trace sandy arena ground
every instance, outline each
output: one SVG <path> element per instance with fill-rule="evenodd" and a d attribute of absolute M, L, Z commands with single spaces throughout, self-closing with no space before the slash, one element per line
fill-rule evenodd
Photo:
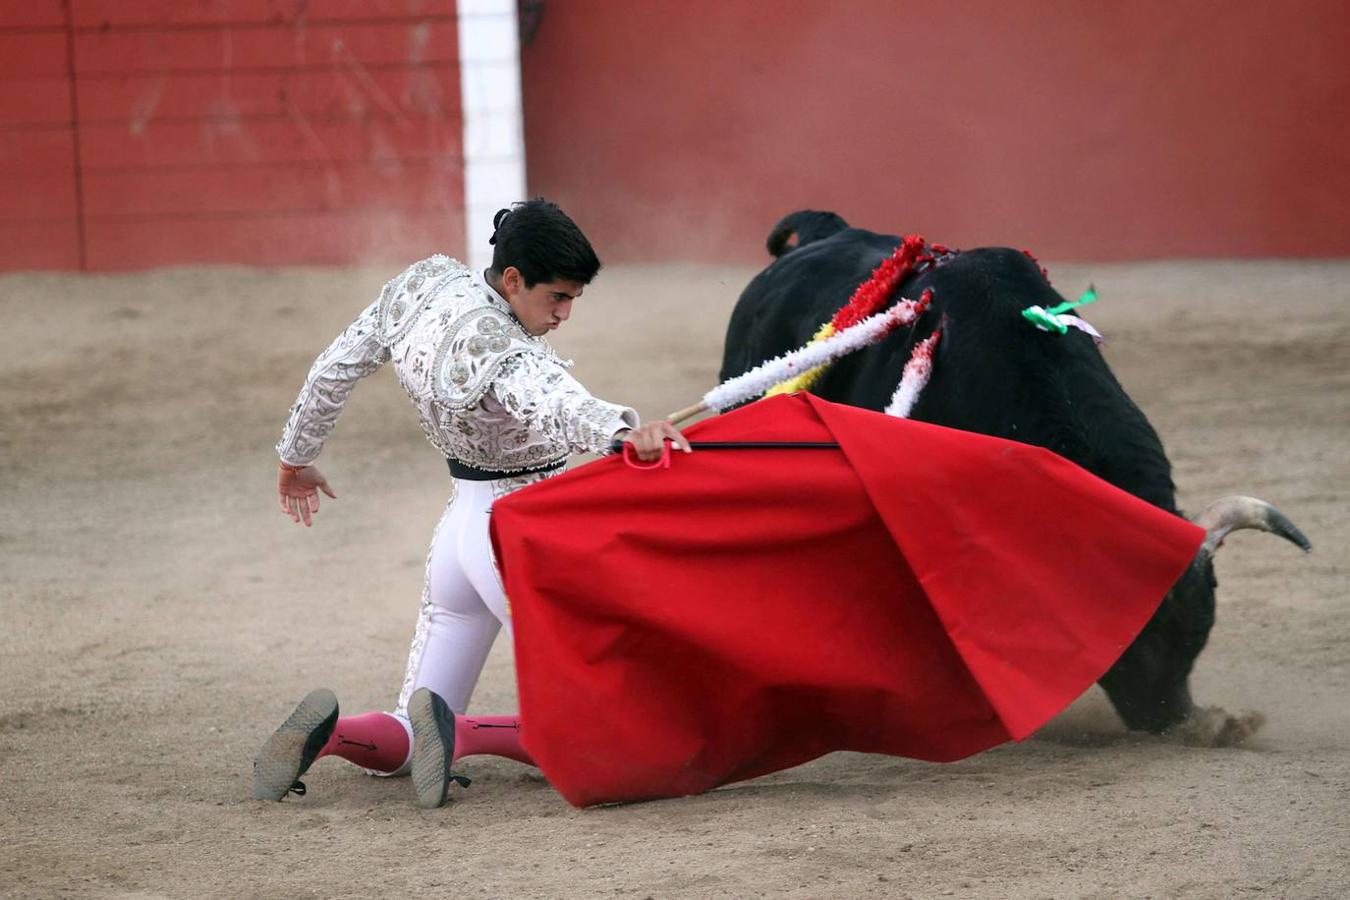
<path fill-rule="evenodd" d="M 572 897 L 1341 897 L 1350 894 L 1350 617 L 1346 596 L 1350 495 L 1350 263 L 1213 263 L 1050 267 L 1066 295 L 1094 279 L 1104 298 L 1088 315 L 1108 337 L 1107 357 L 1168 445 L 1185 507 L 1196 509 L 1222 493 L 1253 493 L 1279 505 L 1316 544 L 1312 555 L 1255 531 L 1233 536 L 1219 558 L 1220 618 L 1192 681 L 1198 702 L 1265 712 L 1269 724 L 1244 748 L 1216 749 L 1125 733 L 1097 688 L 1030 740 L 948 766 L 850 753 L 691 799 L 582 811 L 569 808 L 532 769 L 483 757 L 463 766 L 475 784 L 440 811 L 416 810 L 407 780 L 370 778 L 337 760 L 323 760 L 307 777 L 310 795 L 275 804 L 250 800 L 250 762 L 260 742 L 309 688 L 330 685 L 349 711 L 387 707 L 398 689 L 420 590 L 425 547 L 448 492 L 445 465 L 425 443 L 390 371 L 359 387 L 321 463 L 341 499 L 325 503 L 313 530 L 296 527 L 275 507 L 273 443 L 309 363 L 392 271 L 174 270 L 122 277 L 8 276 L 0 279 L 0 681 L 0 895 L 24 897 L 354 897 L 371 896 Z M 690 402 L 714 381 L 727 313 L 752 270 L 732 267 L 613 267 L 589 290 L 556 342 L 594 392 L 659 415 Z M 474 701 L 480 713 L 514 710 L 511 649 L 499 641 Z"/>

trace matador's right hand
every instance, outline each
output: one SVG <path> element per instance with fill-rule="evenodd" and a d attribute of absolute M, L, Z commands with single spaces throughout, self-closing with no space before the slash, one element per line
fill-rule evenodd
<path fill-rule="evenodd" d="M 320 504 L 318 492 L 321 490 L 331 498 L 337 498 L 320 471 L 315 466 L 291 466 L 285 463 L 279 463 L 278 494 L 281 511 L 298 524 L 302 521 L 306 527 L 312 526 L 312 516 L 318 512 Z"/>
<path fill-rule="evenodd" d="M 685 452 L 692 452 L 687 438 L 668 420 L 658 420 L 643 424 L 638 429 L 622 431 L 618 437 L 620 441 L 633 444 L 639 459 L 645 462 L 651 462 L 662 458 L 665 442 L 669 441 L 676 447 Z"/>

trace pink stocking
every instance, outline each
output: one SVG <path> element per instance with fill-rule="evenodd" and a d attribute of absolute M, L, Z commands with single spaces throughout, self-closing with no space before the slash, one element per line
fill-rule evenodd
<path fill-rule="evenodd" d="M 515 716 L 470 717 L 456 716 L 455 723 L 456 728 L 454 760 L 471 755 L 493 755 L 503 757 L 534 766 L 535 762 L 521 745 L 519 740 L 520 730 L 519 719 Z"/>
<path fill-rule="evenodd" d="M 401 768 L 408 759 L 410 746 L 408 734 L 402 723 L 392 715 L 381 712 L 371 712 L 360 715 L 339 718 L 332 735 L 317 757 L 335 755 L 364 768 L 384 773 L 393 772 Z"/>

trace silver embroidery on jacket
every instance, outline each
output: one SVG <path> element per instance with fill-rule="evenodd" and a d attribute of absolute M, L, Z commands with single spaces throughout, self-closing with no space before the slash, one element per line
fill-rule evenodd
<path fill-rule="evenodd" d="M 448 288 L 459 287 L 461 293 L 472 277 L 460 262 L 443 255 L 437 255 L 417 263 L 385 285 L 379 300 L 378 326 L 380 342 L 387 347 L 406 334 L 439 291 Z M 462 281 L 464 285 L 450 286 L 450 281 Z"/>
<path fill-rule="evenodd" d="M 277 449 L 284 462 L 297 465 L 312 463 L 318 456 L 356 382 L 392 359 L 398 379 L 416 408 L 426 437 L 441 453 L 477 468 L 517 473 L 562 461 L 573 451 L 605 453 L 616 430 L 638 426 L 635 411 L 594 398 L 565 369 L 570 364 L 558 358 L 544 339 L 526 334 L 513 317 L 507 304 L 461 265 L 443 255 L 416 263 L 391 281 L 384 292 L 317 358 L 295 403 Z M 457 383 L 459 366 L 466 376 Z"/>
<path fill-rule="evenodd" d="M 448 409 L 458 411 L 474 406 L 488 389 L 503 363 L 512 356 L 537 350 L 538 344 L 532 341 L 513 319 L 493 306 L 481 306 L 460 315 L 449 324 L 433 359 L 433 388 L 437 400 Z"/>

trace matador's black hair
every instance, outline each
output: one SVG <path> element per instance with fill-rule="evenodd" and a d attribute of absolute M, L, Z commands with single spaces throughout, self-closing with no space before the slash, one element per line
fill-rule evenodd
<path fill-rule="evenodd" d="M 514 266 L 522 273 L 526 287 L 559 280 L 567 280 L 588 284 L 600 269 L 601 264 L 586 236 L 571 218 L 555 204 L 540 197 L 514 204 L 508 209 L 501 209 L 494 217 L 494 233 L 490 241 L 494 248 L 491 272 L 498 277 L 509 267 Z"/>

